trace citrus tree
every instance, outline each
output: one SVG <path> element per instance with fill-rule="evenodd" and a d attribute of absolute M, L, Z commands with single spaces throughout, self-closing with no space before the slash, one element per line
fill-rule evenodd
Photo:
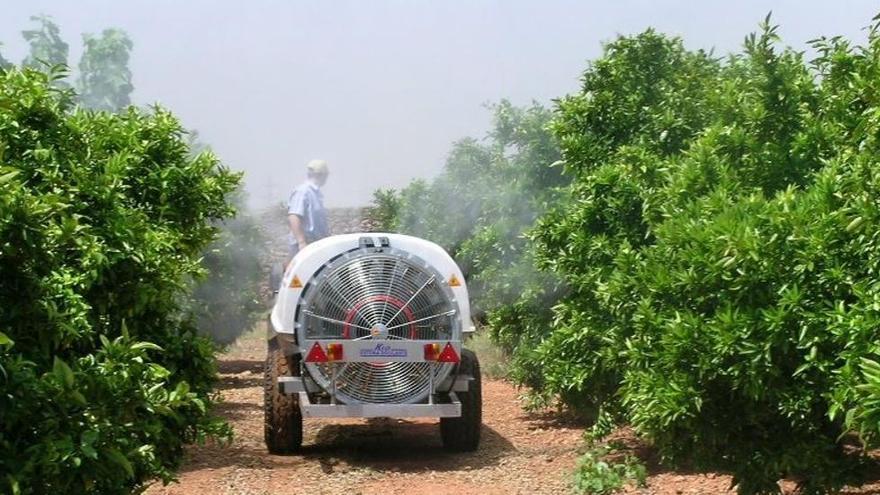
<path fill-rule="evenodd" d="M 485 140 L 463 139 L 453 145 L 441 174 L 431 181 L 417 180 L 399 192 L 380 190 L 374 195 L 373 218 L 380 228 L 399 231 L 429 239 L 441 245 L 451 253 L 465 274 L 477 318 L 486 323 L 514 362 L 509 371 L 515 379 L 539 388 L 544 379 L 532 361 L 537 340 L 547 332 L 552 314 L 550 309 L 566 290 L 556 276 L 535 269 L 529 244 L 524 234 L 547 208 L 556 201 L 558 191 L 567 181 L 560 166 L 551 166 L 560 159 L 558 147 L 548 128 L 552 115 L 549 110 L 537 104 L 519 108 L 503 100 L 490 108 L 493 113 L 492 130 Z"/>
<path fill-rule="evenodd" d="M 158 107 L 145 111 L 131 108 L 117 114 L 76 109 L 74 93 L 53 83 L 64 74 L 12 69 L 0 73 L 0 413 L 0 485 L 5 493 L 129 493 L 150 479 L 170 480 L 182 457 L 184 444 L 229 431 L 210 415 L 215 367 L 212 343 L 201 337 L 183 310 L 194 278 L 202 276 L 201 253 L 216 236 L 215 222 L 234 213 L 226 198 L 241 179 L 224 168 L 210 152 L 191 156 L 182 127 L 170 112 Z"/>
<path fill-rule="evenodd" d="M 853 435 L 866 447 L 877 446 L 880 321 L 880 171 L 877 161 L 880 114 L 875 88 L 880 68 L 880 36 L 872 29 L 868 45 L 858 48 L 839 38 L 816 40 L 817 60 L 807 64 L 800 52 L 779 48 L 775 28 L 765 23 L 760 33 L 747 37 L 743 52 L 724 59 L 684 48 L 680 40 L 651 32 L 615 39 L 584 73 L 582 90 L 559 101 L 552 129 L 560 144 L 566 169 L 574 177 L 564 200 L 540 219 L 531 233 L 539 266 L 560 276 L 572 291 L 555 309 L 554 325 L 536 350 L 546 392 L 559 395 L 575 407 L 592 411 L 602 425 L 625 421 L 654 443 L 665 460 L 733 471 L 740 493 L 776 493 L 782 476 L 796 479 L 805 493 L 827 493 L 852 480 L 860 457 L 847 454 L 846 444 Z"/>

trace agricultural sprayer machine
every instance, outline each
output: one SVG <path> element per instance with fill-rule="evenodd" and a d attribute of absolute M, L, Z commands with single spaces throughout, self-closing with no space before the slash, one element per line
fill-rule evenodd
<path fill-rule="evenodd" d="M 442 248 L 426 240 L 397 234 L 349 234 L 325 238 L 307 246 L 293 258 L 280 281 L 268 328 L 268 352 L 265 371 L 265 440 L 270 453 L 295 453 L 302 445 L 303 419 L 321 417 L 438 417 L 443 446 L 450 451 L 474 451 L 479 444 L 481 421 L 481 375 L 476 354 L 462 347 L 464 336 L 472 331 L 467 289 L 460 269 Z"/>

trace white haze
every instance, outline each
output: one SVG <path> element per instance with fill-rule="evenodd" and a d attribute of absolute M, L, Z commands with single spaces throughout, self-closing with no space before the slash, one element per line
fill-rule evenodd
<path fill-rule="evenodd" d="M 628 1 L 606 2 L 562 1 L 281 1 L 62 0 L 0 0 L 0 54 L 19 62 L 27 50 L 19 31 L 32 27 L 27 17 L 41 12 L 54 16 L 71 48 L 71 63 L 75 66 L 81 51 L 80 34 L 117 26 L 127 31 L 135 41 L 132 63 L 136 104 L 160 102 L 172 109 L 233 168 L 244 170 L 253 207 L 281 201 L 302 177 L 304 165 L 311 157 L 328 159 L 332 172 L 325 194 L 329 206 L 365 205 L 377 187 L 401 187 L 413 178 L 433 176 L 439 171 L 452 142 L 464 136 L 483 136 L 490 116 L 482 105 L 505 98 L 522 105 L 534 99 L 544 103 L 578 88 L 578 77 L 588 60 L 600 54 L 601 42 L 653 26 L 666 33 L 681 35 L 690 48 L 715 48 L 717 54 L 737 49 L 745 37 L 771 9 L 786 43 L 803 49 L 813 36 L 839 34 L 861 43 L 865 38 L 863 28 L 879 10 L 875 1 Z"/>

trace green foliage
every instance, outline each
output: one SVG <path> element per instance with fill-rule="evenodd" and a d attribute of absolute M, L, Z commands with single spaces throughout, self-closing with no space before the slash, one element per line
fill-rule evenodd
<path fill-rule="evenodd" d="M 720 61 L 652 31 L 612 42 L 584 74 L 582 92 L 560 100 L 552 128 L 561 145 L 566 168 L 574 177 L 564 200 L 541 218 L 532 232 L 538 266 L 561 276 L 571 292 L 554 309 L 554 324 L 537 349 L 535 361 L 543 364 L 535 381 L 543 394 L 559 397 L 579 409 L 625 421 L 656 444 L 664 460 L 732 470 L 741 493 L 776 493 L 781 476 L 797 478 L 804 493 L 832 492 L 851 479 L 854 467 L 841 442 L 848 431 L 858 432 L 868 447 L 878 447 L 876 376 L 868 358 L 877 353 L 880 338 L 880 169 L 876 164 L 880 119 L 875 87 L 880 68 L 880 37 L 873 28 L 867 47 L 853 47 L 840 38 L 816 40 L 819 58 L 807 65 L 799 52 L 778 48 L 775 28 L 765 24 L 761 33 L 747 37 L 744 52 Z"/>
<path fill-rule="evenodd" d="M 59 66 L 67 66 L 69 50 L 69 45 L 61 39 L 59 29 L 50 16 L 45 15 L 31 16 L 30 20 L 40 25 L 35 29 L 22 31 L 22 37 L 30 44 L 30 52 L 27 58 L 23 61 L 23 65 L 27 67 L 44 70 L 48 68 Z"/>
<path fill-rule="evenodd" d="M 214 223 L 218 230 L 217 237 L 202 253 L 202 265 L 208 273 L 204 278 L 196 280 L 190 310 L 196 318 L 200 333 L 211 338 L 218 345 L 227 346 L 253 327 L 264 309 L 260 290 L 264 281 L 263 267 L 268 258 L 266 238 L 258 220 L 246 208 L 247 199 L 242 184 L 226 199 L 235 207 L 236 216 Z M 201 140 L 197 130 L 189 129 L 185 137 L 191 158 L 200 154 L 212 152 L 210 146 Z"/>
<path fill-rule="evenodd" d="M 81 103 L 88 108 L 116 112 L 121 110 L 131 104 L 130 96 L 133 90 L 132 75 L 128 67 L 130 51 L 134 48 L 132 42 L 124 31 L 117 29 L 105 29 L 99 37 L 88 34 L 83 35 L 84 51 L 79 63 L 80 72 L 77 85 Z"/>
<path fill-rule="evenodd" d="M 591 448 L 580 457 L 574 475 L 574 487 L 576 492 L 591 495 L 605 495 L 615 493 L 621 490 L 629 483 L 639 486 L 646 486 L 647 469 L 634 457 L 627 455 L 619 462 L 609 458 L 609 454 L 613 454 L 613 449 L 608 446 L 597 446 Z"/>
<path fill-rule="evenodd" d="M 558 189 L 567 182 L 558 163 L 560 156 L 557 146 L 547 127 L 552 116 L 551 112 L 537 104 L 522 108 L 516 107 L 506 100 L 491 107 L 494 123 L 487 140 L 464 139 L 454 144 L 442 173 L 431 182 L 417 180 L 396 194 L 381 190 L 375 194 L 373 211 L 379 214 L 385 227 L 435 241 L 450 252 L 464 271 L 477 318 L 489 323 L 491 331 L 505 353 L 511 356 L 510 377 L 519 382 L 539 388 L 544 380 L 535 361 L 534 347 L 550 325 L 552 315 L 551 308 L 566 290 L 554 275 L 537 271 L 532 260 L 532 253 L 524 234 L 534 222 L 558 197 Z"/>
<path fill-rule="evenodd" d="M 396 223 L 400 214 L 400 204 L 401 200 L 397 192 L 393 189 L 379 189 L 373 192 L 373 198 L 372 207 L 367 210 L 367 217 L 376 231 L 393 232 L 397 227 Z"/>
<path fill-rule="evenodd" d="M 385 209 L 389 212 L 397 211 L 397 227 L 403 231 L 435 240 L 455 255 L 469 251 L 467 246 L 483 227 L 497 228 L 494 232 L 486 232 L 484 242 L 499 250 L 499 256 L 481 256 L 477 253 L 468 254 L 468 265 L 475 265 L 478 256 L 490 262 L 509 260 L 517 255 L 518 246 L 523 246 L 522 227 L 531 225 L 552 198 L 552 188 L 564 183 L 559 168 L 547 167 L 560 157 L 546 126 L 552 114 L 536 104 L 524 109 L 515 107 L 505 100 L 492 107 L 495 122 L 487 143 L 467 138 L 454 144 L 441 175 L 432 182 L 415 181 L 398 193 L 397 204 L 389 203 Z M 386 201 L 387 192 L 377 192 L 376 199 Z M 496 225 L 499 219 L 505 220 L 511 225 Z"/>
<path fill-rule="evenodd" d="M 193 310 L 197 317 L 197 325 L 201 333 L 211 337 L 214 342 L 221 345 L 231 344 L 241 335 L 252 328 L 264 310 L 259 288 L 264 281 L 263 266 L 267 258 L 265 237 L 256 219 L 244 210 L 245 197 L 240 188 L 229 200 L 238 209 L 235 218 L 227 219 L 217 224 L 219 230 L 217 239 L 204 250 L 202 264 L 207 270 L 207 277 L 197 282 L 193 296 Z"/>
<path fill-rule="evenodd" d="M 863 377 L 862 382 L 856 386 L 858 397 L 853 408 L 849 410 L 846 416 L 846 424 L 848 428 L 858 433 L 864 444 L 869 445 L 876 445 L 880 444 L 878 437 L 880 433 L 880 363 L 873 359 L 863 358 L 860 367 Z"/>
<path fill-rule="evenodd" d="M 508 358 L 500 347 L 493 342 L 487 330 L 479 329 L 466 341 L 465 345 L 479 357 L 481 370 L 483 376 L 495 379 L 502 379 L 507 377 L 510 371 L 510 364 Z"/>
<path fill-rule="evenodd" d="M 226 198 L 240 179 L 224 169 L 210 152 L 191 157 L 180 123 L 161 107 L 146 113 L 132 108 L 118 115 L 74 109 L 74 93 L 51 84 L 55 76 L 27 69 L 0 73 L 0 352 L 0 491 L 28 493 L 128 493 L 152 478 L 170 480 L 183 455 L 183 444 L 204 439 L 206 435 L 227 435 L 229 429 L 209 414 L 216 371 L 212 343 L 201 337 L 183 311 L 192 277 L 201 276 L 200 255 L 216 234 L 215 222 L 233 214 Z"/>

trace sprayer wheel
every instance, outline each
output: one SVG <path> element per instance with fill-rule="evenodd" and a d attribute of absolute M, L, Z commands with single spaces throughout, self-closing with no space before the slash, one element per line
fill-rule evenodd
<path fill-rule="evenodd" d="M 458 374 L 473 376 L 467 392 L 460 392 L 456 394 L 461 404 L 461 416 L 441 418 L 440 423 L 441 435 L 444 448 L 449 451 L 456 452 L 464 452 L 475 451 L 478 447 L 480 438 L 482 415 L 481 375 L 479 362 L 474 352 L 467 349 L 462 349 L 460 363 L 458 369 Z"/>
<path fill-rule="evenodd" d="M 303 420 L 300 409 L 298 395 L 294 394 L 289 395 L 281 393 L 278 386 L 277 378 L 282 375 L 299 376 L 299 356 L 285 357 L 274 341 L 270 341 L 264 371 L 264 429 L 265 443 L 268 449 L 269 453 L 279 455 L 288 454 L 296 452 L 301 448 L 303 431 Z"/>

